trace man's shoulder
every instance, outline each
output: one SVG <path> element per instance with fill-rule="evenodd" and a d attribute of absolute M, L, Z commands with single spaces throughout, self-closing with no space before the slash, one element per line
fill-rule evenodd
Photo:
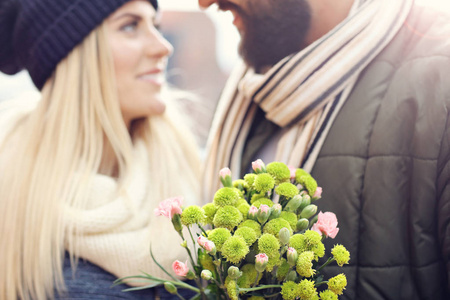
<path fill-rule="evenodd" d="M 443 59 L 450 59 L 450 11 L 439 11 L 435 8 L 416 4 L 412 8 L 410 13 L 404 23 L 402 27 L 389 44 L 377 59 L 385 61 L 390 63 L 397 68 L 406 63 L 416 60 L 425 60 L 439 57 Z"/>

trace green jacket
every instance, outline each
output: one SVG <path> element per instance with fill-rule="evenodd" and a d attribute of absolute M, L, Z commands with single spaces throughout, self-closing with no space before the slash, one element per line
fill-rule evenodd
<path fill-rule="evenodd" d="M 351 263 L 344 268 L 328 267 L 327 276 L 343 272 L 347 274 L 348 286 L 341 299 L 385 299 L 400 300 L 429 299 L 450 299 L 450 84 L 450 18 L 437 17 L 437 13 L 415 7 L 401 30 L 390 44 L 362 73 L 352 93 L 339 113 L 328 135 L 312 172 L 324 192 L 318 203 L 320 211 L 333 211 L 338 217 L 340 232 L 334 240 L 326 239 L 327 250 L 335 243 L 343 244 L 351 253 Z"/>

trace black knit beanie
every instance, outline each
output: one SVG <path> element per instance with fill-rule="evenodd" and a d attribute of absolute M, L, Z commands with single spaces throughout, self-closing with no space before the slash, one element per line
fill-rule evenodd
<path fill-rule="evenodd" d="M 7 74 L 12 75 L 24 69 L 28 71 L 34 83 L 41 90 L 46 81 L 52 74 L 58 63 L 94 29 L 106 18 L 117 9 L 130 0 L 0 0 L 0 71 Z M 155 9 L 159 8 L 156 0 L 149 0 Z"/>

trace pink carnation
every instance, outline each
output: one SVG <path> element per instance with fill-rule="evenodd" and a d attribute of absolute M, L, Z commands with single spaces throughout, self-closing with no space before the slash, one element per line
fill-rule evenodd
<path fill-rule="evenodd" d="M 199 236 L 197 239 L 197 243 L 202 247 L 204 247 L 205 243 L 209 241 L 208 240 L 207 238 L 203 236 Z"/>
<path fill-rule="evenodd" d="M 249 210 L 248 214 L 251 216 L 255 216 L 258 211 L 258 208 L 256 206 L 252 205 L 249 209 Z"/>
<path fill-rule="evenodd" d="M 318 199 L 321 198 L 322 193 L 322 189 L 321 187 L 317 187 L 315 192 L 313 196 L 314 199 Z"/>
<path fill-rule="evenodd" d="M 259 264 L 263 264 L 267 263 L 269 258 L 268 257 L 265 253 L 260 253 L 255 256 L 256 258 L 255 262 Z"/>
<path fill-rule="evenodd" d="M 177 260 L 172 264 L 173 271 L 174 271 L 176 275 L 181 276 L 186 276 L 189 271 L 189 269 L 187 265 L 187 260 L 186 263 L 183 263 Z"/>
<path fill-rule="evenodd" d="M 231 176 L 231 170 L 228 168 L 224 168 L 220 170 L 219 173 L 219 174 L 221 178 L 225 178 L 227 176 Z"/>
<path fill-rule="evenodd" d="M 169 218 L 170 219 L 176 214 L 181 214 L 182 212 L 181 205 L 182 207 L 183 197 L 173 197 L 175 198 L 170 198 L 160 202 L 158 208 L 155 208 L 154 212 L 156 216 L 164 216 Z"/>
<path fill-rule="evenodd" d="M 268 205 L 263 205 L 265 204 L 261 205 L 260 206 L 259 210 L 263 213 L 268 213 L 270 208 Z"/>
<path fill-rule="evenodd" d="M 318 221 L 312 226 L 311 230 L 313 230 L 326 236 L 334 239 L 336 236 L 339 230 L 339 228 L 337 228 L 338 222 L 335 214 L 331 212 L 324 212 L 326 213 L 319 212 L 318 217 Z"/>
<path fill-rule="evenodd" d="M 291 180 L 295 179 L 296 173 L 297 168 L 296 168 L 292 166 L 288 166 L 288 167 L 290 171 L 290 178 Z"/>
<path fill-rule="evenodd" d="M 206 251 L 210 252 L 214 249 L 215 245 L 214 242 L 208 240 L 208 241 L 205 242 L 204 246 L 203 246 Z"/>
<path fill-rule="evenodd" d="M 252 162 L 252 168 L 255 172 L 260 171 L 264 168 L 265 168 L 265 164 L 264 163 L 261 159 L 257 159 L 256 161 Z"/>

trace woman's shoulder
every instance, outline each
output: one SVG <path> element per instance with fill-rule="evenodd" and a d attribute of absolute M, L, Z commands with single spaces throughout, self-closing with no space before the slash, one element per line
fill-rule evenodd
<path fill-rule="evenodd" d="M 20 94 L 14 98 L 9 99 L 0 101 L 0 117 L 10 114 L 27 113 L 34 109 L 39 101 L 40 97 L 40 93 L 33 91 L 29 91 Z"/>
<path fill-rule="evenodd" d="M 27 115 L 36 108 L 40 98 L 40 94 L 37 92 L 26 92 L 21 94 L 17 97 L 9 100 L 4 100 L 0 102 L 0 141 L 2 141 L 7 134 L 14 128 L 19 120 L 23 117 Z"/>

